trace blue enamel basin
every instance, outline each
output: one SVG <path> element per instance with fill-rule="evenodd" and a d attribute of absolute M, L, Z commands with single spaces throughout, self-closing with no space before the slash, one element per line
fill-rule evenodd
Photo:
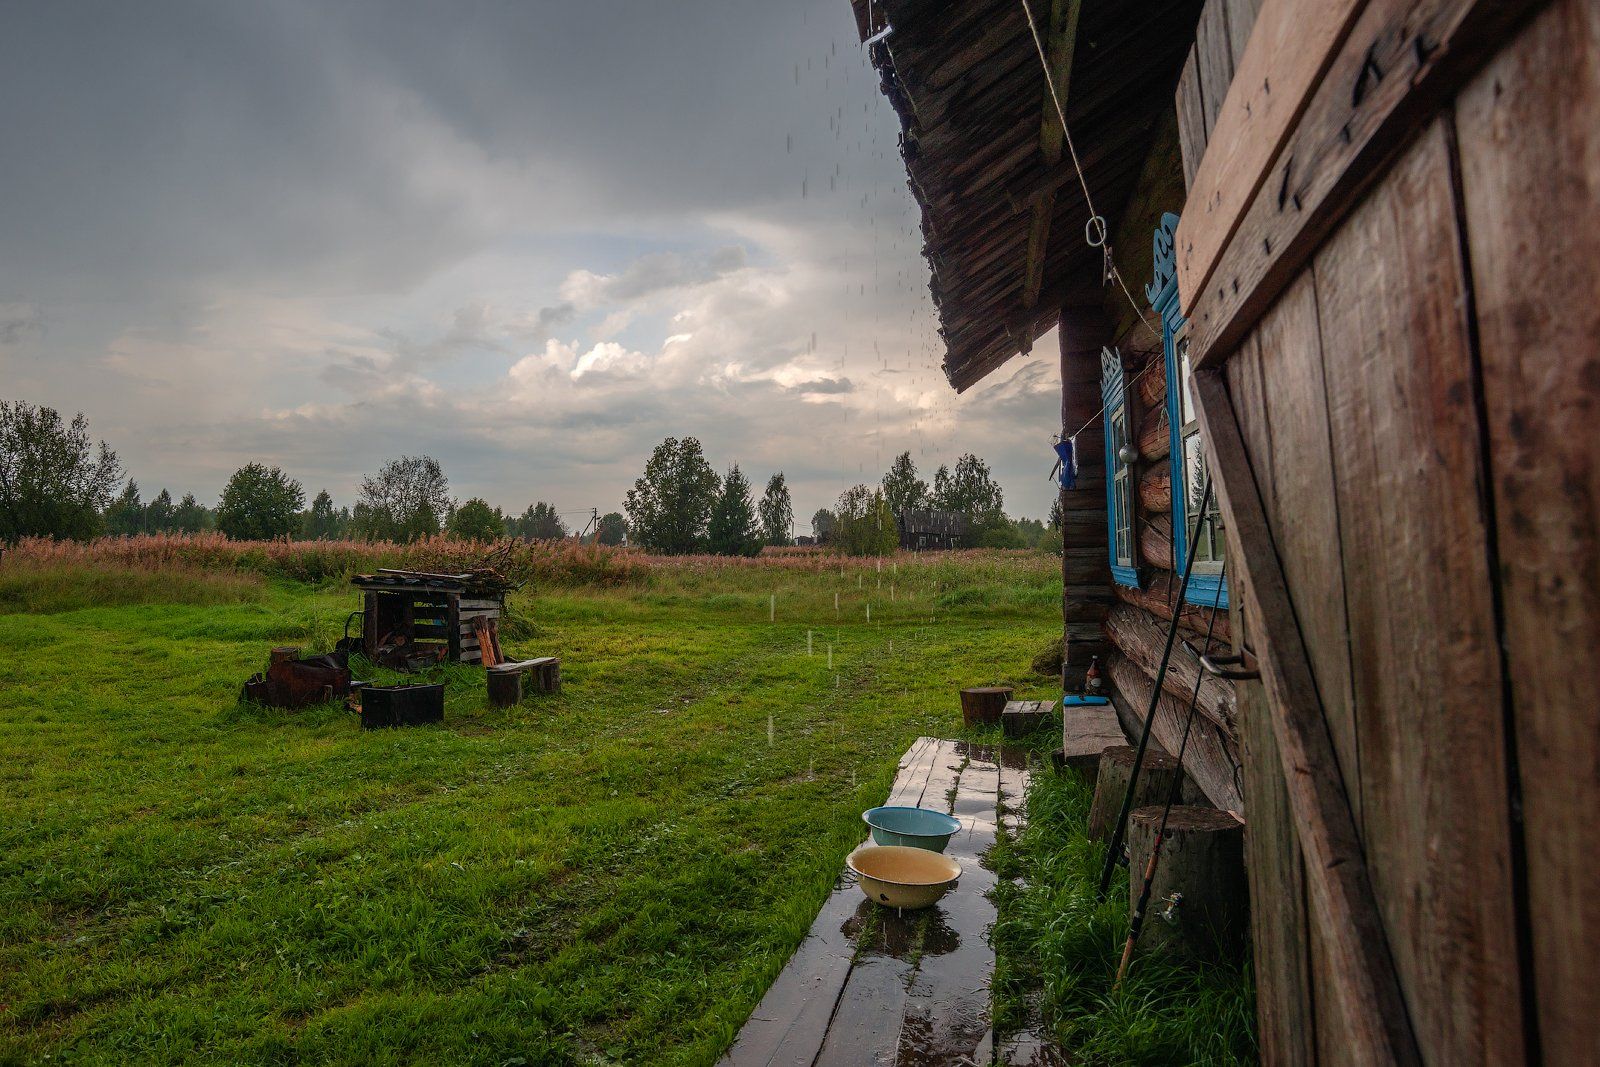
<path fill-rule="evenodd" d="M 961 828 L 961 822 L 952 816 L 928 809 L 902 806 L 880 806 L 864 812 L 862 818 L 871 829 L 874 844 L 887 846 L 894 845 L 914 847 L 940 853 L 944 852 L 951 836 Z"/>

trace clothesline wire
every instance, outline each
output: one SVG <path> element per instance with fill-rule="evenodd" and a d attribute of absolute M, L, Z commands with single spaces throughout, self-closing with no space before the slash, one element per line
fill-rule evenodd
<path fill-rule="evenodd" d="M 1028 0 L 1020 0 L 1045 76 L 1046 83 L 1052 103 L 1062 129 L 1064 140 L 1090 215 L 1085 238 L 1091 247 L 1102 247 L 1108 275 L 1114 279 L 1144 328 L 1158 341 L 1163 341 L 1162 335 L 1151 324 L 1135 300 L 1113 259 L 1111 247 L 1107 238 L 1105 220 L 1095 209 L 1087 180 L 1077 153 L 1050 68 L 1043 41 Z M 1108 405 L 1103 405 L 1094 415 L 1076 430 L 1069 434 L 1063 434 L 1062 439 L 1072 439 L 1103 416 Z M 1153 361 L 1131 379 L 1130 385 L 1137 381 L 1155 365 Z M 1097 221 L 1100 239 L 1097 243 L 1088 235 L 1096 230 Z"/>

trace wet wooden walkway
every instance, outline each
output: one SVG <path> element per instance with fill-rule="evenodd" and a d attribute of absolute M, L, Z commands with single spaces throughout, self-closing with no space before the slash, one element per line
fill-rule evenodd
<path fill-rule="evenodd" d="M 992 1057 L 989 986 L 995 959 L 987 937 L 996 915 L 988 895 L 996 876 L 978 862 L 994 842 L 1000 820 L 1014 832 L 1028 779 L 1024 754 L 924 736 L 903 755 L 887 803 L 925 807 L 951 813 L 963 823 L 946 852 L 964 868 L 958 887 L 931 909 L 899 915 L 864 898 L 847 869 L 821 909 L 809 933 L 744 1026 L 723 1063 L 730 1067 L 912 1065 L 990 1064 Z"/>

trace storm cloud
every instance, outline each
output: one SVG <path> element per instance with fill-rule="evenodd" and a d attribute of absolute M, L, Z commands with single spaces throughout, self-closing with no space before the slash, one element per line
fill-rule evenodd
<path fill-rule="evenodd" d="M 427 450 L 442 461 L 454 489 L 519 511 L 533 499 L 612 510 L 662 436 L 700 436 L 716 466 L 738 461 L 756 482 L 784 468 L 804 517 L 856 480 L 873 481 L 903 448 L 928 470 L 971 449 L 996 466 L 1013 513 L 1043 515 L 1058 402 L 1051 359 L 1013 364 L 959 399 L 945 384 L 914 209 L 897 154 L 898 128 L 860 51 L 847 0 L 531 3 L 179 2 L 118 5 L 68 2 L 9 6 L 0 40 L 0 249 L 0 395 L 85 413 L 143 486 L 213 497 L 237 465 L 262 458 L 348 503 L 362 475 L 393 455 Z"/>

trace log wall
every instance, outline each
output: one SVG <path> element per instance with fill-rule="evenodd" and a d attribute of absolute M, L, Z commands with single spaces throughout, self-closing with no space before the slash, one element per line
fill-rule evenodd
<path fill-rule="evenodd" d="M 1600 5 L 1584 0 L 1521 4 L 1358 2 L 1285 142 L 1289 159 L 1247 203 L 1212 277 L 1225 283 L 1195 296 L 1197 360 L 1221 375 L 1204 415 L 1238 422 L 1243 456 L 1215 456 L 1235 558 L 1242 496 L 1260 501 L 1267 549 L 1251 553 L 1252 572 L 1280 579 L 1293 609 L 1287 623 L 1267 630 L 1257 591 L 1236 582 L 1234 637 L 1271 667 L 1287 648 L 1301 649 L 1314 687 L 1298 694 L 1243 684 L 1234 701 L 1242 748 L 1262 1061 L 1272 1063 L 1368 1063 L 1374 1046 L 1433 1064 L 1587 1063 L 1600 1041 L 1600 868 L 1587 853 L 1585 827 L 1600 796 L 1600 708 L 1592 694 L 1600 669 L 1600 284 Z M 1358 835 L 1382 950 L 1366 957 L 1396 982 L 1402 1041 L 1385 1046 L 1373 1013 L 1357 1010 L 1349 972 L 1351 927 L 1325 905 L 1328 872 L 1302 862 L 1310 833 L 1326 830 L 1290 787 L 1305 775 L 1332 778 Z M 1290 699 L 1308 699 L 1333 753 L 1332 767 L 1284 766 L 1283 739 L 1299 712 Z M 1205 94 L 1181 85 L 1178 100 L 1187 167 L 1192 131 L 1209 131 L 1217 115 L 1194 110 Z"/>
<path fill-rule="evenodd" d="M 1140 454 L 1133 471 L 1137 487 L 1134 519 L 1139 586 L 1112 584 L 1106 562 L 1107 515 L 1104 491 L 1103 422 L 1094 424 L 1099 498 L 1095 508 L 1098 579 L 1115 605 L 1096 602 L 1097 650 L 1106 666 L 1110 691 L 1126 729 L 1136 735 L 1149 711 L 1167 628 L 1176 613 L 1182 638 L 1201 646 L 1207 634 L 1224 645 L 1231 634 L 1228 614 L 1179 600 L 1171 515 L 1170 431 L 1166 409 L 1167 383 L 1157 317 L 1143 300 L 1143 287 L 1153 273 L 1152 237 L 1164 213 L 1180 209 L 1184 195 L 1178 116 L 1174 110 L 1156 129 L 1137 185 L 1118 222 L 1112 243 L 1118 269 L 1140 303 L 1138 315 L 1118 287 L 1108 287 L 1102 317 L 1113 326 L 1101 335 L 1101 344 L 1115 346 L 1124 361 L 1130 434 Z M 1202 691 L 1184 765 L 1212 804 L 1243 813 L 1236 700 L 1233 683 L 1201 676 L 1197 657 L 1180 642 L 1175 645 L 1151 732 L 1156 742 L 1175 755 L 1180 743 L 1189 703 L 1198 681 Z M 1095 347 L 1092 382 L 1078 381 L 1080 424 L 1101 406 L 1099 347 Z"/>

